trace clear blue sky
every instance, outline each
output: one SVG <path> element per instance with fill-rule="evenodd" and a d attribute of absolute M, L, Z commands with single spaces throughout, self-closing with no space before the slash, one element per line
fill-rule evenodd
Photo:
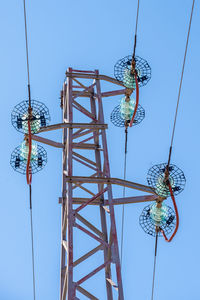
<path fill-rule="evenodd" d="M 92 70 L 99 69 L 101 74 L 113 76 L 113 68 L 116 61 L 132 52 L 137 1 L 125 0 L 94 1 L 90 0 L 60 1 L 35 0 L 27 2 L 27 9 L 30 55 L 30 71 L 33 98 L 44 102 L 49 108 L 53 124 L 61 121 L 61 113 L 59 105 L 59 96 L 67 67 Z M 17 132 L 11 125 L 10 116 L 13 107 L 27 97 L 23 8 L 23 1 L 6 1 L 0 3 L 0 29 L 1 45 L 0 49 L 1 113 L 0 123 L 1 133 L 1 175 L 0 228 L 1 236 L 0 259 L 0 300 L 23 300 L 32 299 L 31 252 L 28 200 L 28 188 L 24 176 L 13 171 L 9 163 L 11 151 L 23 141 L 23 135 Z M 127 179 L 133 181 L 145 184 L 147 171 L 152 165 L 167 161 L 168 152 L 176 103 L 192 0 L 183 0 L 154 1 L 141 0 L 138 33 L 138 41 L 136 54 L 146 59 L 152 68 L 152 78 L 148 85 L 140 89 L 140 101 L 146 112 L 146 118 L 142 123 L 129 131 L 128 160 Z M 156 281 L 155 300 L 180 300 L 200 300 L 199 281 L 200 253 L 199 230 L 199 214 L 200 206 L 198 193 L 200 164 L 199 117 L 200 106 L 199 101 L 200 37 L 200 6 L 197 0 L 194 13 L 177 125 L 172 162 L 184 171 L 187 181 L 185 190 L 177 198 L 180 217 L 180 228 L 176 237 L 171 244 L 167 244 L 163 239 L 159 239 Z M 59 298 L 60 240 L 60 206 L 57 198 L 61 196 L 61 151 L 44 145 L 48 153 L 48 163 L 44 170 L 33 176 L 33 192 L 36 269 L 36 286 L 37 300 L 47 299 L 52 300 Z M 151 291 L 154 245 L 154 239 L 143 232 L 138 223 L 139 216 L 145 204 L 127 206 L 125 213 L 125 226 L 123 272 L 125 300 L 143 300 L 150 299 Z M 120 97 L 106 99 L 104 104 L 105 119 L 109 126 L 108 141 L 112 176 L 122 178 L 124 141 L 123 130 L 113 126 L 109 118 L 112 109 L 119 103 Z M 57 132 L 44 135 L 59 141 L 62 134 Z M 118 230 L 121 222 L 121 208 L 116 208 Z M 104 300 L 104 295 L 97 285 L 96 291 L 100 299 Z M 122 194 L 122 189 L 114 189 L 114 195 L 119 198 Z M 92 280 L 91 287 L 96 283 Z M 134 194 L 127 191 L 127 195 Z M 80 249 L 85 246 L 79 244 Z"/>

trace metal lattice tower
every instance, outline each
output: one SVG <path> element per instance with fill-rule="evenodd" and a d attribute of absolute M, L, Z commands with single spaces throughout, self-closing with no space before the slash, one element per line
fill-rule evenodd
<path fill-rule="evenodd" d="M 125 95 L 126 91 L 122 83 L 113 78 L 99 74 L 98 70 L 92 71 L 82 71 L 69 68 L 66 74 L 66 78 L 61 95 L 61 105 L 63 112 L 63 120 L 61 124 L 51 125 L 41 129 L 40 132 L 44 132 L 52 130 L 63 129 L 63 140 L 61 144 L 42 137 L 33 135 L 32 138 L 40 142 L 62 149 L 63 153 L 62 174 L 62 196 L 59 200 L 62 206 L 61 252 L 61 273 L 60 300 L 78 300 L 77 291 L 88 299 L 99 299 L 94 294 L 95 289 L 91 290 L 83 285 L 99 272 L 104 270 L 103 276 L 97 278 L 103 282 L 107 300 L 124 300 L 119 254 L 114 205 L 150 201 L 154 201 L 159 197 L 152 188 L 147 186 L 128 181 L 110 177 L 110 171 L 108 151 L 106 134 L 107 126 L 104 122 L 104 117 L 102 99 L 106 97 L 120 95 Z M 98 245 L 94 248 L 75 259 L 75 252 L 78 253 L 78 248 L 82 243 L 86 243 L 86 240 L 79 241 L 79 244 L 73 242 L 78 231 L 84 233 L 84 236 L 93 239 Z M 118 198 L 113 198 L 112 187 L 113 184 L 118 185 L 148 193 L 150 194 L 136 197 Z M 98 259 L 99 265 L 93 268 L 88 274 L 86 269 L 85 274 L 80 276 L 78 269 L 81 263 L 85 262 L 95 255 L 99 255 Z M 106 81 L 121 87 L 122 89 L 105 92 L 101 92 L 101 83 L 102 79 Z M 93 209 L 96 217 L 100 219 L 98 221 L 99 226 L 93 224 L 88 217 L 82 215 L 89 209 Z M 84 124 L 81 120 L 87 120 Z M 98 281 L 94 284 L 98 285 Z"/>

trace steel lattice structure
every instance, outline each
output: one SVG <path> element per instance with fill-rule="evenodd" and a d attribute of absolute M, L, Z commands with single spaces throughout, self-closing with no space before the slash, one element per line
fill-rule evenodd
<path fill-rule="evenodd" d="M 62 123 L 41 128 L 40 133 L 59 129 L 63 129 L 63 143 L 53 141 L 37 135 L 32 135 L 32 139 L 61 149 L 63 153 L 62 174 L 62 196 L 59 200 L 62 206 L 61 253 L 61 269 L 60 300 L 97 299 L 105 300 L 124 299 L 118 244 L 114 206 L 121 204 L 135 203 L 155 200 L 159 197 L 152 188 L 145 185 L 110 177 L 110 171 L 106 132 L 108 127 L 104 120 L 103 106 L 102 99 L 110 96 L 125 95 L 126 91 L 121 83 L 115 79 L 104 75 L 100 75 L 98 71 L 82 71 L 69 68 L 66 74 L 66 79 L 61 94 L 61 107 L 63 111 L 63 118 Z M 144 192 L 149 194 L 135 197 L 113 198 L 112 185 L 118 185 Z M 101 90 L 101 84 L 103 80 L 121 87 L 121 89 L 103 92 Z M 87 238 L 97 244 L 85 254 L 80 254 L 82 246 L 87 245 Z M 95 286 L 103 286 L 102 294 L 107 296 L 100 298 L 95 295 Z M 91 258 L 95 256 L 96 267 L 89 263 Z M 96 277 L 92 284 L 88 284 L 94 275 Z M 81 268 L 83 263 L 87 263 L 87 269 Z M 87 272 L 90 265 L 91 271 Z"/>

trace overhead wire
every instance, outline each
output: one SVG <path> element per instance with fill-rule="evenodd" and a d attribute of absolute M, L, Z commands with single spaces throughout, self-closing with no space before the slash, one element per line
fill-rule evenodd
<path fill-rule="evenodd" d="M 27 25 L 26 8 L 26 4 L 25 0 L 23 0 L 24 16 L 25 33 L 26 50 L 26 61 L 27 69 L 28 85 L 28 95 L 29 103 L 29 107 L 31 107 L 31 98 L 30 81 L 30 73 L 29 62 L 29 58 L 28 41 Z"/>
<path fill-rule="evenodd" d="M 157 253 L 158 239 L 158 230 L 160 229 L 156 228 L 156 232 L 155 245 L 155 250 L 154 259 L 153 274 L 152 287 L 152 291 L 151 300 L 155 299 L 154 298 L 154 290 L 155 280 L 156 264 Z"/>
<path fill-rule="evenodd" d="M 190 34 L 193 15 L 194 9 L 195 0 L 193 0 L 192 5 L 188 30 L 184 56 L 181 75 L 178 93 L 177 105 L 176 106 L 175 116 L 173 124 L 173 128 L 172 133 L 170 147 L 169 152 L 168 161 L 165 172 L 165 182 L 169 189 L 170 195 L 174 206 L 176 217 L 176 225 L 175 229 L 170 238 L 167 238 L 167 237 L 163 229 L 159 227 L 159 229 L 163 236 L 165 240 L 165 241 L 170 242 L 172 241 L 178 230 L 179 224 L 179 217 L 178 210 L 172 188 L 169 177 L 169 169 L 171 158 L 173 144 L 176 125 L 179 106 L 180 102 L 180 98 L 182 86 L 184 72 L 185 68 L 185 64 L 186 60 L 189 41 Z M 153 270 L 153 274 L 152 293 L 151 300 L 153 300 L 154 294 L 155 273 L 156 269 L 156 265 L 157 247 L 158 231 L 156 227 L 156 233 L 155 250 L 154 265 Z"/>
<path fill-rule="evenodd" d="M 187 55 L 189 40 L 191 29 L 192 20 L 193 16 L 195 0 L 193 0 L 192 5 L 189 24 L 187 35 L 187 38 L 186 43 L 184 57 L 183 62 L 181 75 L 178 93 L 177 103 L 176 107 L 174 120 L 173 125 L 171 140 L 169 152 L 168 161 L 165 172 L 165 181 L 169 189 L 171 198 L 173 203 L 176 215 L 176 227 L 174 232 L 169 240 L 167 239 L 165 234 L 163 230 L 161 230 L 162 233 L 166 241 L 171 242 L 175 235 L 178 229 L 179 223 L 179 218 L 178 211 L 175 199 L 172 188 L 170 183 L 169 176 L 169 167 L 171 159 L 173 145 L 175 132 L 177 119 L 178 111 L 180 103 L 180 98 L 182 86 L 183 79 L 185 67 L 185 64 Z"/>
<path fill-rule="evenodd" d="M 30 206 L 30 217 L 31 233 L 31 240 L 32 256 L 32 271 L 33 275 L 32 273 L 33 287 L 33 299 L 35 300 L 36 298 L 36 293 L 35 276 L 35 269 L 34 252 L 34 238 L 33 227 L 33 223 L 32 206 L 32 188 L 30 184 L 29 186 L 29 198 L 30 202 L 29 200 Z"/>
<path fill-rule="evenodd" d="M 140 0 L 138 0 L 137 6 L 136 23 L 135 27 L 134 46 L 133 51 L 131 68 L 131 72 L 133 72 L 136 84 L 136 102 L 132 118 L 131 119 L 129 126 L 131 127 L 132 125 L 137 111 L 139 99 L 139 90 L 137 78 L 137 75 L 135 71 L 135 55 L 137 40 L 137 32 L 138 24 L 139 10 Z M 126 177 L 127 154 L 128 136 L 128 124 L 129 123 L 125 122 L 125 145 L 124 164 L 124 176 L 123 178 L 125 181 Z M 123 203 L 122 211 L 122 215 L 121 234 L 121 267 L 122 265 L 123 255 L 123 251 L 124 231 L 124 222 L 125 208 Z M 125 187 L 123 187 L 123 198 L 125 198 Z"/>
<path fill-rule="evenodd" d="M 127 160 L 127 152 L 128 136 L 128 127 L 125 123 L 125 147 L 124 164 L 124 174 L 123 178 L 125 181 L 126 177 Z M 121 232 L 121 265 L 122 267 L 123 255 L 123 249 L 124 233 L 124 220 L 125 210 L 125 206 L 123 203 L 122 210 L 122 215 Z M 125 185 L 123 188 L 123 200 L 125 197 Z"/>
<path fill-rule="evenodd" d="M 126 178 L 127 158 L 128 138 L 128 126 L 132 126 L 137 110 L 139 101 L 139 87 L 138 85 L 137 74 L 135 70 L 135 54 L 137 42 L 137 36 L 138 22 L 139 14 L 140 0 L 138 0 L 137 5 L 136 21 L 135 28 L 134 43 L 132 59 L 131 67 L 131 71 L 134 75 L 135 80 L 136 84 L 136 102 L 134 110 L 133 115 L 129 124 L 125 121 L 125 144 L 124 163 L 124 175 L 123 179 L 125 180 Z M 122 268 L 123 252 L 124 232 L 124 222 L 125 208 L 123 203 L 122 211 L 122 215 L 121 234 L 121 266 Z M 125 198 L 125 187 L 123 187 L 123 198 Z"/>
<path fill-rule="evenodd" d="M 183 77 L 185 68 L 185 64 L 187 55 L 189 40 L 191 28 L 192 21 L 194 9 L 195 0 L 193 0 L 191 12 L 190 17 L 189 25 L 187 35 L 186 45 L 185 50 L 183 62 L 181 75 L 179 87 L 178 94 L 176 109 L 175 114 L 173 127 L 171 139 L 169 154 L 168 162 L 168 166 L 169 166 L 171 158 L 172 149 L 174 138 L 175 131 L 177 118 L 179 106 L 180 100 L 181 91 L 182 87 Z"/>
<path fill-rule="evenodd" d="M 34 242 L 33 225 L 32 204 L 32 185 L 31 187 L 32 180 L 31 163 L 30 165 L 31 159 L 32 146 L 31 125 L 30 123 L 32 115 L 31 98 L 30 74 L 29 61 L 29 54 L 28 41 L 27 20 L 26 6 L 26 2 L 27 1 L 23 0 L 24 16 L 24 27 L 25 31 L 26 51 L 26 58 L 28 86 L 28 104 L 29 102 L 28 111 L 28 139 L 26 139 L 26 143 L 28 143 L 28 153 L 26 171 L 26 175 L 27 183 L 29 186 L 29 201 L 30 217 L 31 241 L 32 261 L 32 272 L 33 292 L 33 299 L 35 300 L 36 298 L 36 292 L 35 275 L 35 271 L 34 250 Z"/>
<path fill-rule="evenodd" d="M 134 42 L 133 55 L 133 59 L 135 56 L 136 47 L 137 41 L 137 32 L 138 24 L 139 14 L 140 0 L 138 0 L 137 7 L 136 21 L 135 28 L 135 33 Z"/>

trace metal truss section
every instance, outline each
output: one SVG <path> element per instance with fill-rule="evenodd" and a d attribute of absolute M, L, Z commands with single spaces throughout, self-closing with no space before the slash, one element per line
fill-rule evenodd
<path fill-rule="evenodd" d="M 101 272 L 106 298 L 110 300 L 117 299 L 124 300 L 122 283 L 120 262 L 112 192 L 112 186 L 107 180 L 110 176 L 110 172 L 106 133 L 107 126 L 104 122 L 104 118 L 100 83 L 98 71 L 77 72 L 69 68 L 67 74 L 67 78 L 62 91 L 63 124 L 73 124 L 63 128 L 63 180 L 62 203 L 62 240 L 61 263 L 61 291 L 60 300 L 66 300 L 79 299 L 80 295 L 84 296 L 88 299 L 100 299 L 95 294 L 95 289 L 89 289 L 87 283 L 94 276 Z M 78 247 L 74 242 L 76 234 L 86 238 L 78 241 L 82 244 L 87 243 L 87 237 L 96 244 L 93 248 L 75 258 Z M 92 267 L 90 271 L 79 273 L 78 268 L 94 255 L 98 255 L 98 260 L 99 264 Z M 100 219 L 92 222 L 88 216 L 87 211 L 88 207 L 92 207 L 95 217 Z M 79 204 L 75 200 L 76 196 L 78 199 L 83 193 L 86 197 L 86 200 Z M 77 128 L 73 126 L 78 122 L 87 120 L 84 126 Z M 81 171 L 84 175 L 79 179 L 75 177 L 80 175 Z M 98 284 L 95 277 L 95 285 L 99 287 L 100 281 Z M 80 82 L 80 77 L 86 79 L 84 82 Z M 98 181 L 98 178 L 105 179 L 105 182 Z M 98 205 L 92 206 L 90 205 L 98 201 Z M 104 201 L 105 197 L 107 202 L 105 208 Z M 90 178 L 91 182 L 87 182 Z"/>
<path fill-rule="evenodd" d="M 116 178 L 111 178 L 106 133 L 108 127 L 104 120 L 102 98 L 125 95 L 127 91 L 121 83 L 115 79 L 104 75 L 100 75 L 98 71 L 82 71 L 69 68 L 66 74 L 66 79 L 61 92 L 61 106 L 63 113 L 62 123 L 41 127 L 39 133 L 60 129 L 63 129 L 63 138 L 61 143 L 36 135 L 32 134 L 33 140 L 62 149 L 62 196 L 58 199 L 62 206 L 61 235 L 61 247 L 60 300 L 90 299 L 97 300 L 124 300 L 119 254 L 114 205 L 154 201 L 159 197 L 152 187 Z M 140 191 L 149 194 L 139 196 L 120 198 L 113 198 L 112 185 L 117 185 Z M 101 84 L 102 80 L 121 87 L 123 89 L 101 92 Z"/>

